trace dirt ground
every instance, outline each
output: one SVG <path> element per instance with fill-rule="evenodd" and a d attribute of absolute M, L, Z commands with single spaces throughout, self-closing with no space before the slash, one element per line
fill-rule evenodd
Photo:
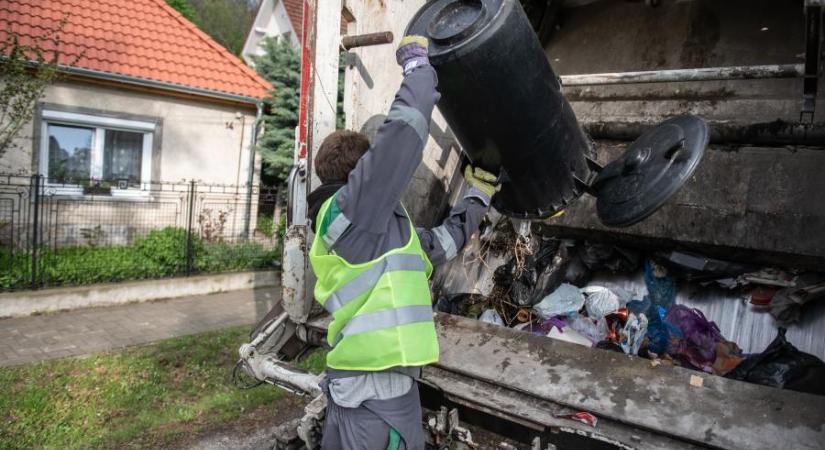
<path fill-rule="evenodd" d="M 181 441 L 174 447 L 177 450 L 271 450 L 274 443 L 273 435 L 277 426 L 292 419 L 299 417 L 303 414 L 303 409 L 310 399 L 290 395 L 279 401 L 277 411 L 270 408 L 260 408 L 251 412 L 242 419 L 209 431 L 205 434 L 194 435 Z M 500 442 L 508 442 L 515 448 L 521 449 L 526 447 L 491 433 L 471 427 L 475 442 L 479 445 L 479 450 L 496 450 Z"/>
<path fill-rule="evenodd" d="M 175 449 L 182 450 L 270 450 L 274 444 L 273 433 L 278 425 L 301 416 L 304 408 L 311 399 L 290 395 L 280 399 L 277 403 L 277 409 L 264 407 L 251 411 L 241 419 L 213 430 L 208 431 L 205 435 L 201 434 L 180 441 Z M 272 388 L 265 385 L 263 388 Z"/>

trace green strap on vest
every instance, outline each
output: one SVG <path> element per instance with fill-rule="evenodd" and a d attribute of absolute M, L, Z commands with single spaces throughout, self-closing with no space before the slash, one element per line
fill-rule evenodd
<path fill-rule="evenodd" d="M 309 254 L 309 259 L 317 278 L 314 294 L 317 301 L 331 314 L 333 319 L 329 326 L 327 340 L 332 349 L 327 355 L 327 367 L 343 370 L 377 371 L 395 367 L 423 366 L 437 361 L 439 352 L 433 317 L 432 304 L 428 281 L 432 266 L 421 246 L 414 228 L 410 220 L 410 239 L 405 246 L 394 249 L 371 261 L 360 264 L 350 264 L 332 251 L 337 240 L 352 225 L 339 209 L 334 195 L 322 205 L 316 220 L 320 224 Z"/>

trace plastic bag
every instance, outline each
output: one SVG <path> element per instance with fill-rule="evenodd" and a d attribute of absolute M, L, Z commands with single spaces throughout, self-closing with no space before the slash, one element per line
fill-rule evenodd
<path fill-rule="evenodd" d="M 800 351 L 785 339 L 785 328 L 780 328 L 778 335 L 774 340 L 762 353 L 750 356 L 737 366 L 727 377 L 759 384 L 819 395 L 825 395 L 825 362 L 814 356 Z"/>
<path fill-rule="evenodd" d="M 668 353 L 685 365 L 690 367 L 712 373 L 712 365 L 716 358 L 716 347 L 719 342 L 725 341 L 717 325 L 713 321 L 708 321 L 700 310 L 691 308 L 681 305 L 674 305 L 665 315 L 664 320 L 681 331 L 683 339 L 668 349 Z"/>
<path fill-rule="evenodd" d="M 675 302 L 677 292 L 676 281 L 671 277 L 667 276 L 666 269 L 647 259 L 644 265 L 644 278 L 646 286 L 648 290 L 648 298 L 652 304 L 664 307 L 667 310 L 671 308 Z"/>
<path fill-rule="evenodd" d="M 640 256 L 637 251 L 597 242 L 585 241 L 582 245 L 578 247 L 578 254 L 581 260 L 586 267 L 594 271 L 607 270 L 613 273 L 625 273 L 634 272 L 639 266 Z"/>
<path fill-rule="evenodd" d="M 683 339 L 683 334 L 678 328 L 664 320 L 665 314 L 664 308 L 657 306 L 652 306 L 650 310 L 647 329 L 647 335 L 649 344 L 648 351 L 661 355 L 668 353 L 677 347 L 679 342 Z"/>
<path fill-rule="evenodd" d="M 567 327 L 567 323 L 562 318 L 558 317 L 552 317 L 552 318 L 538 322 L 531 325 L 528 329 L 534 334 L 545 336 L 555 328 L 560 331 L 564 328 Z"/>
<path fill-rule="evenodd" d="M 648 321 L 644 313 L 637 315 L 631 313 L 628 317 L 627 321 L 620 335 L 620 344 L 623 350 L 626 354 L 637 355 L 646 335 Z"/>
<path fill-rule="evenodd" d="M 485 322 L 490 323 L 495 325 L 504 326 L 504 322 L 503 320 L 496 310 L 492 309 L 487 309 L 479 316 L 479 320 Z"/>
<path fill-rule="evenodd" d="M 593 285 L 582 288 L 580 291 L 586 295 L 585 304 L 586 310 L 589 317 L 596 320 L 616 311 L 620 308 L 620 301 L 618 296 L 606 287 Z"/>
<path fill-rule="evenodd" d="M 546 335 L 549 337 L 555 339 L 573 343 L 589 347 L 593 347 L 593 343 L 585 336 L 584 336 L 573 329 L 568 327 L 563 330 L 559 330 L 556 328 L 552 328 L 550 332 Z"/>
<path fill-rule="evenodd" d="M 581 315 L 577 315 L 570 317 L 567 321 L 568 327 L 576 331 L 590 340 L 594 344 L 598 343 L 606 338 L 608 334 L 608 328 L 606 319 L 603 317 L 596 321 Z"/>
<path fill-rule="evenodd" d="M 583 306 L 585 301 L 584 297 L 578 287 L 565 283 L 559 286 L 556 290 L 542 299 L 543 300 L 532 307 L 538 316 L 545 320 L 555 316 L 576 314 Z"/>

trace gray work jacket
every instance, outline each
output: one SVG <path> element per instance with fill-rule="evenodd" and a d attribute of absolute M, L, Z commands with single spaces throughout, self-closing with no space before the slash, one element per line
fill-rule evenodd
<path fill-rule="evenodd" d="M 344 185 L 334 196 L 344 221 L 336 221 L 341 229 L 332 248 L 335 253 L 353 265 L 370 261 L 393 249 L 404 246 L 409 241 L 410 223 L 400 202 L 404 191 L 422 160 L 423 150 L 428 138 L 431 114 L 440 96 L 436 90 L 437 78 L 435 70 L 429 64 L 416 68 L 406 75 L 385 121 L 378 130 L 370 148 L 359 161 Z M 423 249 L 435 267 L 454 258 L 478 227 L 488 208 L 490 199 L 476 188 L 468 188 L 460 202 L 454 206 L 441 225 L 432 229 L 416 228 Z M 398 371 L 370 373 L 355 375 L 329 369 L 330 393 L 335 403 L 353 409 L 366 400 L 383 400 L 398 397 L 407 393 L 412 385 L 412 378 Z"/>

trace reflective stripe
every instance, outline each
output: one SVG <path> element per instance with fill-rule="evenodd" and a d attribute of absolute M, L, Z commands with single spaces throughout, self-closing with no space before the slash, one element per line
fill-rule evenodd
<path fill-rule="evenodd" d="M 350 321 L 336 337 L 334 347 L 345 336 L 349 336 L 381 330 L 414 323 L 429 322 L 433 321 L 433 314 L 432 307 L 428 305 L 413 305 L 358 315 L 353 317 Z"/>
<path fill-rule="evenodd" d="M 327 248 L 331 248 L 337 241 L 350 225 L 351 223 L 342 212 L 329 224 L 326 232 L 323 236 L 323 239 L 327 246 Z"/>
<path fill-rule="evenodd" d="M 426 271 L 424 262 L 420 255 L 408 254 L 394 254 L 387 256 L 380 261 L 337 289 L 324 303 L 323 306 L 328 312 L 333 313 L 355 299 L 372 289 L 384 273 L 395 271 Z"/>
<path fill-rule="evenodd" d="M 433 229 L 434 234 L 435 234 L 440 245 L 445 253 L 446 260 L 448 261 L 454 258 L 457 254 L 457 247 L 454 239 L 444 225 L 438 227 Z"/>
<path fill-rule="evenodd" d="M 419 110 L 405 105 L 395 104 L 391 109 L 387 117 L 388 120 L 399 120 L 407 124 L 413 128 L 421 139 L 422 143 L 427 142 L 428 132 L 428 123 L 423 114 Z"/>

